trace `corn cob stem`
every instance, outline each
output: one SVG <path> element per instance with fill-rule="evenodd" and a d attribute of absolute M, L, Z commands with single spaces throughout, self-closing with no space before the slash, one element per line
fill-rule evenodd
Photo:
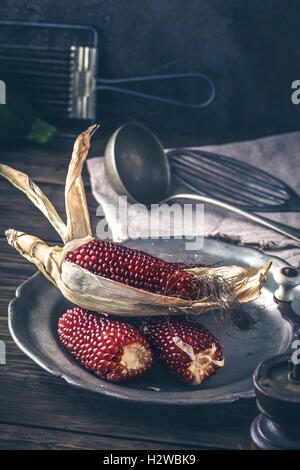
<path fill-rule="evenodd" d="M 53 247 L 49 247 L 46 243 L 37 237 L 12 229 L 5 230 L 5 233 L 9 244 L 13 247 L 24 257 L 29 261 L 37 266 L 37 267 L 44 275 L 47 279 L 51 281 L 54 285 L 58 286 L 58 281 L 60 277 L 61 264 L 63 260 L 63 249 L 57 246 Z"/>

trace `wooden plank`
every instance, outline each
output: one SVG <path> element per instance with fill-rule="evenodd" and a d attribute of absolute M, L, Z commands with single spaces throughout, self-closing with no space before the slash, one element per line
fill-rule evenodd
<path fill-rule="evenodd" d="M 0 233 L 2 236 L 7 228 L 14 228 L 40 237 L 45 240 L 60 241 L 59 236 L 44 216 L 29 200 L 24 194 L 13 187 L 4 179 L 0 179 L 0 206 L 1 220 Z M 49 185 L 44 183 L 40 185 L 42 189 L 48 197 L 64 221 L 66 221 L 64 201 L 64 187 L 61 185 Z M 98 204 L 92 195 L 90 190 L 87 190 L 87 201 L 89 209 L 93 233 L 96 233 L 96 226 L 100 218 L 96 216 L 96 211 Z"/>
<path fill-rule="evenodd" d="M 70 155 L 60 155 L 59 161 L 56 157 L 53 163 L 43 160 L 41 161 L 40 156 L 26 156 L 20 155 L 18 160 L 6 156 L 1 159 L 1 163 L 4 163 L 30 176 L 37 184 L 46 183 L 48 184 L 65 185 Z M 90 186 L 90 182 L 88 176 L 88 171 L 85 165 L 82 172 L 87 186 Z"/>
<path fill-rule="evenodd" d="M 148 405 L 127 403 L 120 400 L 114 400 L 70 386 L 62 380 L 51 375 L 39 367 L 20 352 L 12 341 L 7 340 L 7 365 L 0 365 L 0 387 L 1 391 L 0 422 L 16 423 L 24 425 L 45 426 L 53 428 L 79 432 L 91 432 L 117 437 L 134 439 L 138 437 L 150 441 L 157 441 L 190 447 L 247 449 L 249 445 L 249 430 L 251 422 L 257 412 L 254 400 L 242 401 L 238 403 L 225 405 L 196 407 L 161 407 Z M 2 324 L 0 338 L 6 340 L 2 335 Z"/>
<path fill-rule="evenodd" d="M 164 443 L 139 440 L 113 438 L 109 436 L 96 435 L 92 433 L 67 432 L 62 430 L 6 424 L 0 424 L 0 450 L 155 450 L 179 450 L 188 449 L 188 447 Z"/>
<path fill-rule="evenodd" d="M 37 209 L 25 195 L 25 194 L 14 187 L 7 181 L 2 178 L 0 181 L 0 211 L 11 211 L 15 218 L 20 224 L 13 211 L 19 210 L 24 213 L 25 216 L 30 219 L 33 211 L 37 211 L 37 214 L 40 214 L 46 220 L 42 213 Z M 62 217 L 65 217 L 64 186 L 53 184 L 42 183 L 39 186 L 51 202 Z M 92 195 L 90 188 L 87 187 L 86 195 L 87 197 L 88 206 L 92 215 L 97 205 L 97 203 Z"/>
<path fill-rule="evenodd" d="M 254 401 L 232 405 L 223 405 L 208 407 L 160 407 L 148 405 L 134 404 L 109 399 L 97 394 L 74 388 L 66 384 L 60 379 L 51 376 L 44 371 L 34 373 L 25 367 L 22 372 L 19 366 L 19 373 L 12 369 L 7 373 L 5 369 L 0 378 L 1 396 L 0 421 L 3 422 L 34 426 L 45 426 L 58 429 L 81 432 L 92 432 L 96 434 L 107 435 L 117 438 L 142 439 L 154 442 L 169 443 L 188 447 L 221 448 L 229 449 L 249 448 L 249 429 L 252 417 L 257 413 Z"/>
<path fill-rule="evenodd" d="M 0 285 L 0 339 L 5 341 L 7 348 L 7 365 L 0 365 L 0 388 L 1 392 L 0 409 L 0 422 L 38 427 L 42 425 L 51 428 L 79 432 L 90 432 L 122 439 L 142 439 L 150 441 L 190 447 L 219 448 L 232 449 L 249 448 L 249 426 L 257 412 L 254 400 L 242 401 L 228 405 L 189 407 L 164 407 L 129 403 L 119 400 L 113 400 L 100 395 L 72 387 L 60 379 L 51 375 L 39 367 L 19 350 L 11 339 L 7 325 L 7 304 L 14 295 L 14 291 L 20 279 L 2 278 Z"/>
<path fill-rule="evenodd" d="M 56 175 L 57 179 L 52 181 L 56 183 L 58 181 L 63 182 L 64 178 L 63 173 L 66 174 L 67 168 L 73 150 L 74 139 L 56 139 L 44 145 L 24 143 L 24 145 L 9 148 L 0 151 L 0 161 L 16 168 L 21 171 L 28 173 L 38 181 L 51 182 L 48 177 L 52 177 L 46 172 L 51 169 L 51 173 Z M 88 157 L 104 155 L 104 150 L 108 137 L 99 132 L 96 133 L 91 142 L 91 146 Z"/>
<path fill-rule="evenodd" d="M 8 245 L 6 238 L 0 236 L 0 279 L 10 278 L 16 280 L 13 284 L 14 287 L 21 282 L 32 275 L 36 272 L 36 267 L 19 254 L 15 249 Z"/>
<path fill-rule="evenodd" d="M 30 211 L 27 210 L 27 208 L 36 208 L 29 200 L 24 193 L 20 191 L 13 186 L 5 179 L 1 178 L 0 181 L 0 199 L 1 203 L 0 210 L 7 208 L 11 210 L 15 208 L 22 208 L 28 217 L 30 216 Z M 61 185 L 44 183 L 38 184 L 48 198 L 53 204 L 58 211 L 64 211 L 65 204 L 64 203 L 64 187 Z M 25 206 L 25 201 L 26 203 L 26 209 Z"/>

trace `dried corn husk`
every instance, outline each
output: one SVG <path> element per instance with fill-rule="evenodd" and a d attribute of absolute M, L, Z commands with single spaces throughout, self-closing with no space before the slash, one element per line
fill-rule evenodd
<path fill-rule="evenodd" d="M 57 230 L 65 244 L 63 248 L 58 246 L 50 247 L 44 242 L 38 238 L 12 229 L 6 230 L 7 242 L 37 267 L 62 293 L 65 297 L 76 305 L 96 311 L 123 316 L 160 315 L 175 315 L 184 313 L 197 314 L 220 307 L 220 302 L 226 303 L 227 299 L 220 299 L 213 294 L 198 300 L 191 301 L 173 297 L 163 296 L 137 289 L 93 274 L 79 266 L 64 261 L 64 254 L 86 243 L 92 239 L 88 212 L 83 183 L 81 177 L 82 167 L 87 155 L 91 137 L 95 131 L 97 126 L 92 126 L 78 137 L 75 143 L 66 181 L 65 196 L 67 219 L 67 226 L 63 223 L 53 206 L 47 198 L 28 176 L 4 165 L 0 165 L 0 173 L 26 194 L 43 213 Z M 228 266 L 217 268 L 195 268 L 186 270 L 195 276 L 210 278 L 218 277 L 230 286 L 230 297 L 242 303 L 252 301 L 258 297 L 265 282 L 270 263 L 259 268 L 245 268 L 237 266 Z"/>

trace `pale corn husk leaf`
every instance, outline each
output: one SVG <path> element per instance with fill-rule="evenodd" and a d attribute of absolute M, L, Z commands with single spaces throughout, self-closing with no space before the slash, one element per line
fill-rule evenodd
<path fill-rule="evenodd" d="M 178 347 L 190 357 L 192 361 L 196 360 L 196 358 L 193 347 L 190 344 L 186 343 L 183 341 L 178 337 L 173 337 L 172 339 L 175 345 Z"/>
<path fill-rule="evenodd" d="M 8 230 L 6 234 L 9 243 L 17 249 L 25 258 L 34 263 L 53 284 L 57 286 L 65 297 L 73 303 L 84 308 L 112 315 L 131 317 L 146 316 L 177 315 L 185 313 L 198 315 L 209 310 L 220 308 L 220 300 L 212 296 L 193 301 L 186 300 L 179 298 L 159 295 L 139 289 L 105 278 L 98 276 L 75 264 L 63 261 L 65 252 L 78 247 L 89 241 L 90 237 L 80 240 L 73 240 L 63 249 L 59 247 L 50 247 L 40 239 L 14 230 Z M 266 274 L 270 267 L 270 263 L 258 269 L 233 266 L 217 268 L 194 268 L 201 269 L 201 276 L 219 276 L 224 275 L 227 281 L 234 284 L 233 294 L 241 303 L 251 301 L 257 298 L 264 283 Z"/>
<path fill-rule="evenodd" d="M 8 166 L 4 164 L 0 164 L 0 174 L 10 181 L 14 186 L 26 194 L 26 195 L 30 200 L 46 217 L 61 237 L 63 241 L 66 241 L 66 232 L 67 228 L 52 204 L 41 190 L 33 181 L 29 176 Z"/>
<path fill-rule="evenodd" d="M 259 268 L 246 268 L 234 265 L 228 266 L 205 268 L 199 267 L 184 270 L 200 279 L 204 276 L 218 277 L 228 282 L 232 289 L 231 293 L 236 300 L 241 303 L 245 303 L 254 300 L 260 296 L 261 290 L 266 280 L 266 275 L 270 268 L 272 263 L 271 259 L 267 264 Z M 210 297 L 207 297 L 207 301 L 214 300 Z"/>
<path fill-rule="evenodd" d="M 81 175 L 83 165 L 86 159 L 90 146 L 90 140 L 95 131 L 96 131 L 99 126 L 95 125 L 90 127 L 77 138 L 75 142 L 66 180 L 65 191 L 65 202 L 67 217 L 67 233 L 65 241 L 68 242 L 74 239 L 80 239 L 92 235 L 89 215 L 84 187 Z"/>

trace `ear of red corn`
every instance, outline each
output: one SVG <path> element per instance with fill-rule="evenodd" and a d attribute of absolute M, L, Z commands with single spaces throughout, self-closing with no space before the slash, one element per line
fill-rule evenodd
<path fill-rule="evenodd" d="M 70 354 L 86 368 L 102 378 L 114 383 L 121 382 L 141 376 L 151 367 L 153 360 L 153 354 L 148 342 L 140 332 L 133 326 L 124 322 L 116 320 L 76 307 L 69 310 L 59 319 L 58 330 L 60 341 Z"/>
<path fill-rule="evenodd" d="M 146 322 L 142 327 L 142 331 L 153 346 L 159 357 L 164 364 L 171 375 L 183 382 L 194 385 L 200 384 L 218 372 L 220 368 L 224 365 L 224 361 L 220 344 L 216 338 L 208 331 L 203 327 L 189 321 L 165 319 L 166 320 L 150 321 Z"/>
<path fill-rule="evenodd" d="M 184 272 L 184 269 L 192 266 L 184 263 L 170 263 L 146 253 L 138 250 L 128 248 L 120 245 L 99 240 L 91 240 L 90 242 L 73 251 L 67 252 L 65 260 L 74 263 L 95 274 L 137 288 L 162 295 L 175 296 L 191 300 L 209 295 L 210 293 L 202 282 L 191 274 Z"/>
<path fill-rule="evenodd" d="M 64 243 L 64 247 L 51 247 L 37 237 L 12 229 L 6 230 L 7 242 L 29 261 L 35 264 L 38 268 L 62 293 L 72 303 L 91 310 L 119 316 L 147 316 L 178 315 L 186 313 L 198 315 L 209 310 L 232 307 L 233 302 L 245 303 L 257 299 L 265 282 L 271 262 L 258 268 L 246 268 L 238 266 L 226 266 L 215 268 L 196 265 L 192 268 L 184 263 L 168 263 L 144 253 L 92 239 L 86 199 L 81 176 L 81 171 L 89 149 L 90 139 L 97 127 L 93 126 L 78 136 L 75 143 L 68 171 L 65 188 L 65 198 L 67 218 L 67 224 L 64 223 L 51 203 L 38 186 L 26 175 L 0 163 L 0 174 L 7 178 L 11 183 L 26 194 L 48 219 L 60 235 Z"/>

